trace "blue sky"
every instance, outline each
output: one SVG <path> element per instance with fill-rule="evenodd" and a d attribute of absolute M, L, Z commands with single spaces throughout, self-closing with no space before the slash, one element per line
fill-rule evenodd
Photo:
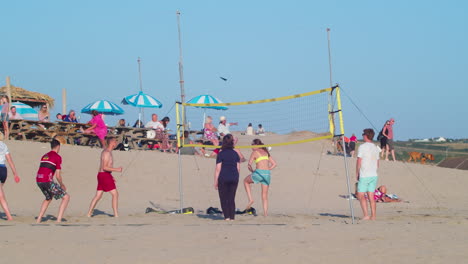
<path fill-rule="evenodd" d="M 329 86 L 326 28 L 331 27 L 333 78 L 357 104 L 378 129 L 390 117 L 396 118 L 395 133 L 396 139 L 420 138 L 441 136 L 467 139 L 466 109 L 468 74 L 468 33 L 468 1 L 230 1 L 18 1 L 2 2 L 0 54 L 0 83 L 3 87 L 6 76 L 11 76 L 13 85 L 48 94 L 56 99 L 55 113 L 60 111 L 62 87 L 67 89 L 69 108 L 80 109 L 91 101 L 105 98 L 118 103 L 123 96 L 138 92 L 138 78 L 137 57 L 142 57 L 143 89 L 164 103 L 164 107 L 156 111 L 161 116 L 175 114 L 170 111 L 174 101 L 180 98 L 178 82 L 178 47 L 176 9 L 181 11 L 184 66 L 187 98 L 206 93 L 213 94 L 227 102 L 268 98 L 321 89 Z M 346 134 L 359 133 L 371 124 L 356 110 L 347 97 L 343 96 Z M 127 120 L 135 121 L 137 110 L 125 107 Z M 230 78 L 228 82 L 220 81 L 219 76 Z"/>

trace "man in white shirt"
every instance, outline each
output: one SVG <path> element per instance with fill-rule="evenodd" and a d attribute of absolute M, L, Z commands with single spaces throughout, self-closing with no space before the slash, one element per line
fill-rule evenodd
<path fill-rule="evenodd" d="M 220 137 L 224 137 L 225 135 L 230 134 L 230 132 L 229 127 L 233 125 L 238 125 L 238 123 L 227 123 L 226 117 L 225 116 L 221 116 L 220 118 L 220 122 L 218 128 L 218 134 Z"/>
<path fill-rule="evenodd" d="M 357 197 L 360 203 L 363 213 L 363 220 L 376 220 L 376 203 L 374 199 L 374 192 L 377 186 L 378 175 L 377 174 L 377 170 L 379 166 L 380 148 L 371 142 L 376 132 L 371 129 L 364 129 L 363 134 L 363 139 L 365 143 L 359 146 L 358 150 L 356 170 L 356 174 L 358 182 L 357 191 Z M 368 198 L 371 210 L 371 215 L 369 218 L 368 211 L 367 200 L 365 196 L 366 192 Z"/>
<path fill-rule="evenodd" d="M 18 113 L 17 112 L 16 106 L 12 106 L 10 109 L 9 115 L 9 119 L 23 119 L 23 117 Z"/>
<path fill-rule="evenodd" d="M 151 128 L 156 130 L 158 129 L 163 130 L 165 129 L 163 125 L 158 121 L 158 117 L 157 114 L 152 114 L 152 120 L 146 123 L 145 128 Z"/>

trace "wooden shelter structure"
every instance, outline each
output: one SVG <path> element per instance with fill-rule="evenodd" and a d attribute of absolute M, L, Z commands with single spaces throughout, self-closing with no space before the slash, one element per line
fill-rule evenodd
<path fill-rule="evenodd" d="M 50 106 L 51 107 L 55 106 L 54 105 L 55 100 L 51 97 L 45 94 L 40 93 L 31 91 L 29 91 L 20 87 L 17 87 L 12 85 L 10 86 L 11 92 L 11 101 L 18 101 L 29 105 L 32 107 L 37 107 L 46 104 Z M 0 95 L 6 95 L 7 93 L 7 88 L 8 87 L 4 86 L 0 88 Z"/>

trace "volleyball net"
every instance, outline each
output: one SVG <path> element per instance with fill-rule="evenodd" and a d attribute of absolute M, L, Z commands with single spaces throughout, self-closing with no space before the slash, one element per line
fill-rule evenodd
<path fill-rule="evenodd" d="M 205 122 L 211 120 L 214 128 L 211 132 L 216 134 L 222 118 L 231 132 L 238 140 L 235 148 L 252 148 L 251 141 L 256 138 L 261 139 L 265 147 L 280 146 L 302 143 L 331 138 L 344 134 L 343 121 L 341 106 L 340 89 L 338 85 L 330 88 L 303 93 L 274 98 L 239 102 L 198 104 L 177 102 L 176 106 L 177 138 L 179 147 L 201 147 L 216 148 L 220 146 L 211 145 L 214 141 L 209 139 L 204 131 Z M 193 144 L 184 144 L 183 134 L 186 130 L 190 131 L 190 138 Z"/>

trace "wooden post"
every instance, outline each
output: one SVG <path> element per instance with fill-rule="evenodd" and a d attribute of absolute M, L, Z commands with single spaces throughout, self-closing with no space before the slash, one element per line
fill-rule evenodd
<path fill-rule="evenodd" d="M 8 97 L 10 101 L 10 103 L 12 102 L 11 93 L 10 77 L 8 75 L 6 78 L 6 94 Z"/>
<path fill-rule="evenodd" d="M 62 113 L 63 115 L 67 114 L 67 110 L 66 105 L 67 104 L 66 97 L 66 90 L 64 87 L 62 90 Z"/>

